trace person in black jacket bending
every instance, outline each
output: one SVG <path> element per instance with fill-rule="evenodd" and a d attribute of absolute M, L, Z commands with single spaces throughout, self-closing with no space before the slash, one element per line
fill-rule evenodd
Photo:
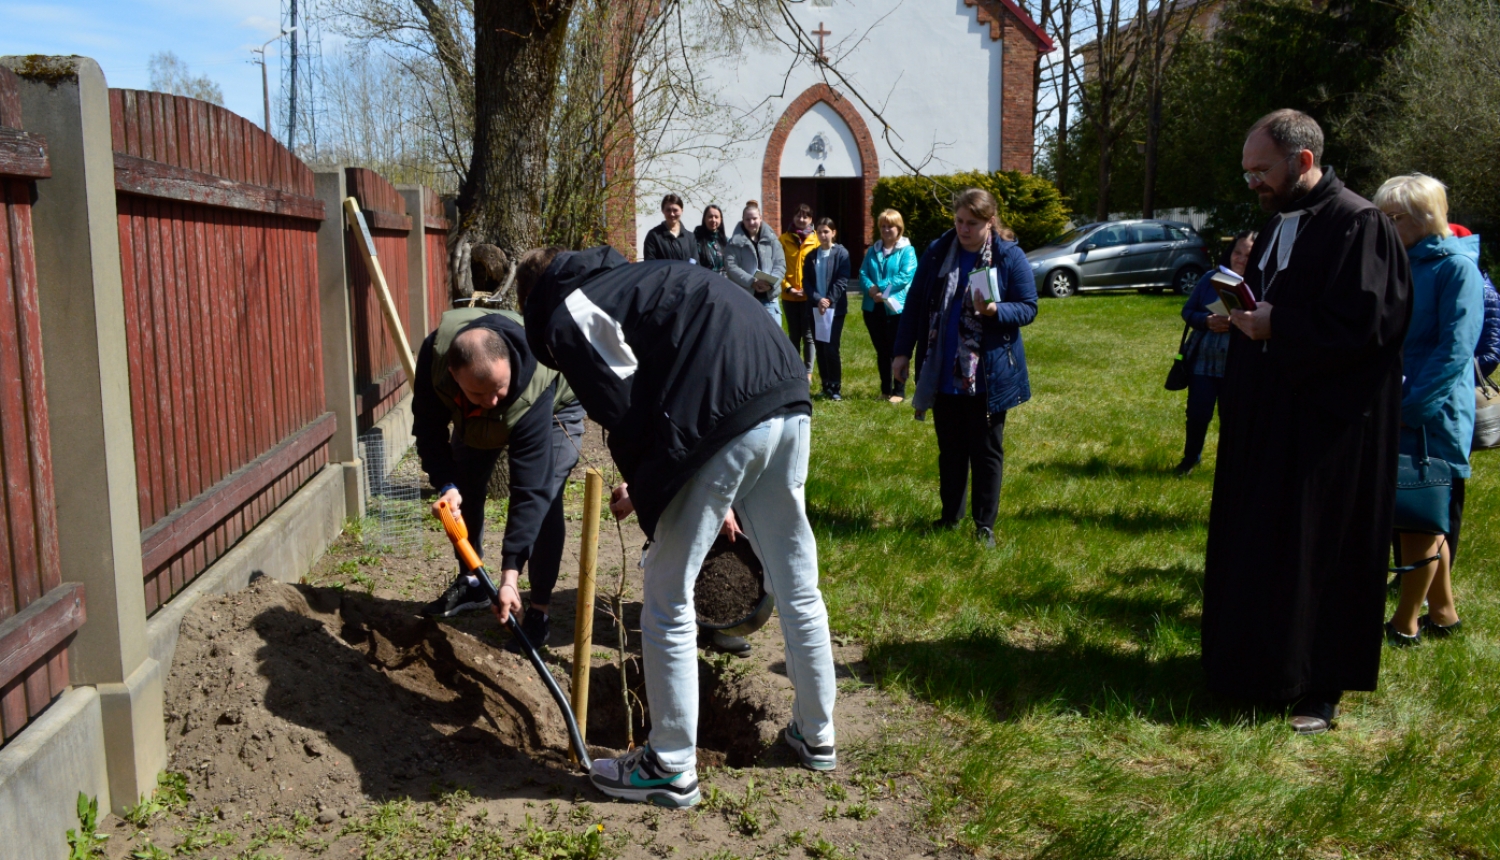
<path fill-rule="evenodd" d="M 562 489 L 578 458 L 585 413 L 559 372 L 538 364 L 527 343 L 519 316 L 506 310 L 460 309 L 445 312 L 437 329 L 423 341 L 418 354 L 413 399 L 413 430 L 422 467 L 439 494 L 432 511 L 437 516 L 437 502 L 445 501 L 463 518 L 475 550 L 482 556 L 485 496 L 490 476 L 502 452 L 509 455 L 509 503 L 501 561 L 500 599 L 496 612 L 502 623 L 522 606 L 517 586 L 521 568 L 530 562 L 531 595 L 521 626 L 530 642 L 544 646 L 549 633 L 548 607 L 558 576 L 566 533 Z M 462 570 L 444 594 L 421 610 L 423 616 L 439 618 L 491 605 L 477 579 Z"/>
<path fill-rule="evenodd" d="M 695 770 L 699 692 L 693 584 L 707 551 L 721 530 L 748 540 L 765 567 L 766 586 L 779 611 L 795 698 L 785 740 L 809 769 L 832 770 L 836 765 L 833 717 L 835 682 L 826 608 L 817 583 L 817 549 L 804 506 L 811 406 L 805 368 L 778 326 L 745 290 L 699 266 L 665 261 L 630 265 L 610 247 L 573 252 L 550 248 L 530 251 L 520 261 L 516 283 L 529 341 L 539 360 L 561 371 L 592 418 L 607 429 L 610 452 L 627 482 L 615 489 L 610 510 L 622 517 L 634 509 L 651 544 L 644 557 L 642 636 L 647 699 L 653 723 L 648 743 L 622 758 L 594 761 L 590 780 L 610 797 L 688 807 L 700 799 Z"/>
<path fill-rule="evenodd" d="M 643 246 L 643 259 L 647 261 L 654 260 L 677 260 L 696 263 L 698 254 L 696 238 L 681 222 L 684 205 L 682 199 L 672 192 L 664 196 L 661 209 L 665 221 L 648 231 Z"/>

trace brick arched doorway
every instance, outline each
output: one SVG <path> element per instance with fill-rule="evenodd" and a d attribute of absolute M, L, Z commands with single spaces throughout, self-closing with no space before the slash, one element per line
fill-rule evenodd
<path fill-rule="evenodd" d="M 840 240 L 850 251 L 857 266 L 865 249 L 873 239 L 873 222 L 870 216 L 874 187 L 879 178 L 879 160 L 868 127 L 849 99 L 823 82 L 809 88 L 792 101 L 776 124 L 768 142 L 763 160 L 762 175 L 762 208 L 764 220 L 779 232 L 784 230 L 782 162 L 789 136 L 806 113 L 819 103 L 826 103 L 846 126 L 854 139 L 860 160 L 860 173 L 849 209 L 857 210 L 852 219 L 846 215 L 846 223 L 840 225 Z"/>

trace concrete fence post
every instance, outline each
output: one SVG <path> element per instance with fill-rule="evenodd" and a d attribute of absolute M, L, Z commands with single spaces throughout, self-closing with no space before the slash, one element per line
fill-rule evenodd
<path fill-rule="evenodd" d="M 117 813 L 151 793 L 166 762 L 162 669 L 148 651 L 134 441 L 108 93 L 104 75 L 94 60 L 77 57 L 7 57 L 0 61 L 19 75 L 22 110 L 27 130 L 46 137 L 53 173 L 33 207 L 36 264 L 63 579 L 85 583 L 88 618 L 70 649 L 73 684 L 97 686 L 102 716 L 109 789 L 108 806 Z"/>
<path fill-rule="evenodd" d="M 345 168 L 339 164 L 332 171 L 315 173 L 316 196 L 325 203 L 326 218 L 320 225 L 317 238 L 317 249 L 325 398 L 327 409 L 336 415 L 338 426 L 329 444 L 331 461 L 342 466 L 344 471 L 346 513 L 350 516 L 363 516 L 366 509 L 363 482 L 363 467 L 359 454 L 356 415 L 355 369 L 352 341 L 353 325 L 346 268 L 344 200 L 347 196 Z"/>
<path fill-rule="evenodd" d="M 412 222 L 412 228 L 407 237 L 408 270 L 407 274 L 410 330 L 407 334 L 415 353 L 441 313 L 441 309 L 434 311 L 428 308 L 427 282 L 428 268 L 433 263 L 427 259 L 427 251 L 425 220 L 425 195 L 431 193 L 422 185 L 397 185 L 397 189 L 405 200 L 407 212 Z"/>

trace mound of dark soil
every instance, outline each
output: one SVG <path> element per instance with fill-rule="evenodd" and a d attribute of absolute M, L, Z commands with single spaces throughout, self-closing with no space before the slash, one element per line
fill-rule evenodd
<path fill-rule="evenodd" d="M 763 566 L 751 548 L 748 540 L 741 538 L 732 542 L 722 535 L 716 539 L 705 559 L 696 582 L 694 600 L 698 620 L 704 624 L 721 627 L 733 625 L 743 620 L 753 612 L 765 593 L 763 582 Z"/>

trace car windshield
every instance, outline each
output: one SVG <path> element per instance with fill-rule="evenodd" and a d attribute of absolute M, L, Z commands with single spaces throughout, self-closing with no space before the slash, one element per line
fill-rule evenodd
<path fill-rule="evenodd" d="M 1045 243 L 1046 247 L 1059 246 L 1065 246 L 1070 245 L 1082 238 L 1095 228 L 1098 224 L 1087 224 L 1075 228 L 1059 236 L 1052 239 Z"/>

